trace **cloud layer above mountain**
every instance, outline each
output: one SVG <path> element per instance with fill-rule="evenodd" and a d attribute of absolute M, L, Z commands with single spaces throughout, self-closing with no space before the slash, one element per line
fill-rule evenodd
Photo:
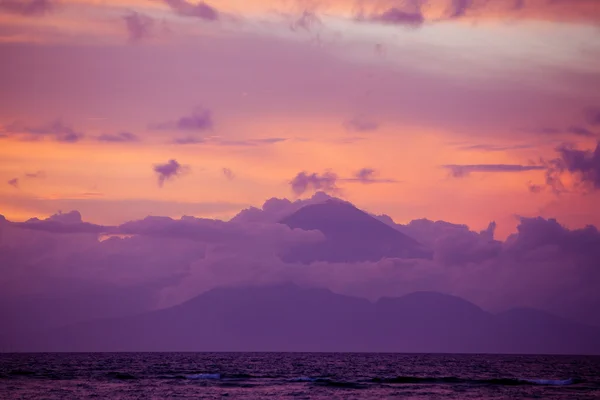
<path fill-rule="evenodd" d="M 245 209 L 229 222 L 191 217 L 176 219 L 165 217 L 150 217 L 116 226 L 100 226 L 84 222 L 78 212 L 62 213 L 43 220 L 36 219 L 21 223 L 0 220 L 0 254 L 3 318 L 9 318 L 7 308 L 22 303 L 21 312 L 32 325 L 41 323 L 36 313 L 43 298 L 51 304 L 61 304 L 55 318 L 47 315 L 43 322 L 49 326 L 75 320 L 148 310 L 177 304 L 215 287 L 259 285 L 290 282 L 303 286 L 329 288 L 335 292 L 375 299 L 385 296 L 397 296 L 419 290 L 437 291 L 461 296 L 493 311 L 517 307 L 535 307 L 588 323 L 600 324 L 594 311 L 600 303 L 597 287 L 600 283 L 600 270 L 596 267 L 600 254 L 600 234 L 595 227 L 571 230 L 550 219 L 521 217 L 517 232 L 505 241 L 494 240 L 495 223 L 479 233 L 470 230 L 467 226 L 423 219 L 404 225 L 396 224 L 387 216 L 370 216 L 371 223 L 349 217 L 347 229 L 367 229 L 364 235 L 379 234 L 379 225 L 409 236 L 431 251 L 434 257 L 401 258 L 389 257 L 370 261 L 359 258 L 345 262 L 332 262 L 316 259 L 308 263 L 285 262 L 283 255 L 299 247 L 311 251 L 330 239 L 329 234 L 314 230 L 292 229 L 278 222 L 301 209 L 326 202 L 332 198 L 322 192 L 308 200 L 269 199 L 261 209 Z M 347 236 L 344 244 L 349 248 L 362 246 L 355 237 Z M 78 306 L 79 314 L 57 299 L 67 299 Z M 337 207 L 346 206 L 345 210 L 354 209 L 348 203 L 339 202 Z M 120 305 L 115 309 L 114 296 L 118 297 Z"/>

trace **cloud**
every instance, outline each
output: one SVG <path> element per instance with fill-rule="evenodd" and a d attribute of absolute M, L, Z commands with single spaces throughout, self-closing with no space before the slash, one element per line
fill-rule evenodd
<path fill-rule="evenodd" d="M 281 138 L 276 137 L 272 138 L 251 139 L 241 140 L 225 140 L 217 138 L 211 141 L 211 143 L 216 145 L 223 146 L 232 146 L 249 147 L 253 147 L 257 146 L 264 145 L 274 144 L 286 141 L 286 138 Z"/>
<path fill-rule="evenodd" d="M 516 150 L 529 149 L 535 146 L 527 144 L 515 145 L 507 145 L 485 144 L 469 144 L 467 145 L 459 145 L 457 148 L 461 150 L 475 151 L 496 152 L 512 150 Z"/>
<path fill-rule="evenodd" d="M 298 229 L 292 229 L 282 224 L 244 223 L 237 221 L 226 222 L 218 220 L 199 218 L 185 216 L 178 220 L 165 217 L 147 217 L 143 220 L 133 221 L 120 225 L 115 231 L 121 234 L 131 234 L 164 237 L 195 240 L 204 243 L 219 244 L 231 247 L 243 247 L 251 251 L 253 246 L 259 243 L 263 246 L 279 249 L 300 243 L 311 243 L 323 240 L 323 235 L 317 231 L 306 231 Z"/>
<path fill-rule="evenodd" d="M 278 137 L 271 138 L 249 139 L 241 139 L 237 140 L 229 139 L 225 139 L 218 137 L 209 137 L 187 136 L 176 138 L 170 143 L 182 145 L 205 144 L 214 146 L 235 147 L 256 147 L 264 145 L 269 145 L 279 143 L 288 140 L 287 138 L 276 138 Z"/>
<path fill-rule="evenodd" d="M 451 5 L 450 5 L 448 18 L 452 19 L 464 17 L 467 12 L 472 5 L 472 0 L 451 0 Z"/>
<path fill-rule="evenodd" d="M 103 134 L 96 137 L 96 140 L 103 142 L 126 143 L 124 142 L 136 142 L 140 141 L 139 136 L 129 132 L 120 132 L 115 134 Z"/>
<path fill-rule="evenodd" d="M 99 141 L 104 142 L 115 142 L 119 143 L 130 142 L 137 142 L 141 139 L 136 135 L 132 133 L 128 132 L 120 132 L 115 134 L 103 134 L 95 138 Z"/>
<path fill-rule="evenodd" d="M 294 32 L 301 29 L 308 32 L 312 30 L 316 27 L 320 27 L 324 24 L 319 17 L 313 12 L 306 10 L 297 18 L 293 21 L 290 27 Z"/>
<path fill-rule="evenodd" d="M 361 117 L 355 117 L 345 122 L 344 125 L 347 130 L 355 132 L 371 132 L 379 129 L 380 125 L 376 122 L 372 120 Z"/>
<path fill-rule="evenodd" d="M 11 178 L 7 183 L 15 188 L 18 188 L 19 186 L 19 179 L 17 178 Z"/>
<path fill-rule="evenodd" d="M 328 171 L 322 174 L 314 173 L 309 173 L 302 171 L 295 176 L 290 182 L 291 190 L 297 195 L 301 195 L 309 190 L 321 191 L 334 193 L 339 190 L 336 185 L 338 177 L 335 173 Z"/>
<path fill-rule="evenodd" d="M 182 165 L 178 162 L 173 159 L 164 164 L 158 164 L 153 167 L 153 169 L 158 175 L 158 184 L 162 187 L 165 181 L 173 179 L 178 176 L 182 175 L 184 173 L 189 170 L 189 167 Z"/>
<path fill-rule="evenodd" d="M 151 128 L 155 129 L 164 130 L 199 131 L 205 131 L 213 129 L 214 125 L 212 114 L 210 110 L 198 107 L 190 115 L 182 117 L 175 121 L 165 122 L 151 125 Z"/>
<path fill-rule="evenodd" d="M 499 164 L 479 164 L 477 165 L 445 165 L 442 167 L 448 169 L 453 177 L 465 177 L 472 173 L 480 172 L 483 173 L 509 173 L 541 170 L 545 170 L 546 166 L 534 166 Z"/>
<path fill-rule="evenodd" d="M 363 168 L 355 172 L 353 178 L 349 178 L 341 179 L 340 180 L 353 182 L 357 182 L 365 184 L 380 183 L 397 183 L 398 181 L 391 179 L 383 179 L 377 178 L 378 172 L 371 168 Z"/>
<path fill-rule="evenodd" d="M 56 5 L 56 2 L 52 0 L 0 0 L 0 12 L 6 12 L 30 17 L 38 16 L 42 16 L 48 13 L 54 9 Z"/>
<path fill-rule="evenodd" d="M 567 132 L 578 136 L 589 137 L 593 137 L 597 135 L 589 129 L 584 127 L 578 126 L 572 126 L 567 129 Z"/>
<path fill-rule="evenodd" d="M 132 42 L 137 42 L 149 36 L 149 35 L 154 24 L 154 19 L 146 15 L 136 12 L 131 12 L 130 14 L 123 16 L 123 18 L 129 37 Z"/>
<path fill-rule="evenodd" d="M 577 182 L 593 190 L 600 189 L 600 141 L 596 146 L 595 150 L 579 150 L 568 144 L 561 145 L 556 150 L 559 154 L 559 158 L 554 159 L 549 162 L 549 166 L 547 174 L 547 184 L 557 191 L 562 191 L 564 186 L 561 180 L 561 174 L 568 173 L 577 178 Z"/>
<path fill-rule="evenodd" d="M 176 138 L 171 142 L 174 144 L 184 145 L 195 144 L 206 143 L 207 139 L 199 137 L 187 136 L 185 137 Z"/>
<path fill-rule="evenodd" d="M 312 204 L 319 204 L 334 198 L 323 191 L 317 191 L 313 196 L 307 199 L 298 199 L 293 202 L 284 198 L 271 198 L 265 201 L 261 208 L 252 207 L 244 209 L 231 219 L 231 221 L 250 223 L 273 223 L 278 222 L 303 207 Z"/>
<path fill-rule="evenodd" d="M 370 21 L 378 22 L 386 24 L 413 26 L 415 27 L 421 25 L 425 22 L 425 18 L 419 10 L 415 12 L 408 12 L 394 7 L 387 10 L 382 13 L 373 15 L 369 17 Z"/>
<path fill-rule="evenodd" d="M 32 218 L 24 222 L 12 222 L 12 226 L 24 229 L 60 234 L 96 234 L 105 232 L 109 232 L 115 229 L 111 227 L 93 224 L 83 221 L 80 213 L 76 210 L 65 213 L 60 211 L 45 219 Z"/>
<path fill-rule="evenodd" d="M 222 171 L 225 177 L 229 180 L 233 180 L 235 177 L 235 176 L 232 170 L 228 168 L 223 168 Z"/>
<path fill-rule="evenodd" d="M 215 21 L 219 19 L 219 14 L 217 10 L 213 7 L 209 5 L 202 1 L 196 3 L 192 3 L 185 0 L 163 0 L 167 5 L 180 16 L 193 17 L 201 19 L 208 21 Z"/>
<path fill-rule="evenodd" d="M 283 282 L 293 282 L 309 287 L 325 287 L 336 292 L 375 299 L 385 296 L 397 296 L 419 290 L 431 290 L 458 295 L 489 309 L 502 310 L 516 306 L 535 307 L 590 322 L 600 323 L 594 304 L 599 305 L 600 270 L 596 267 L 600 254 L 600 234 L 596 228 L 568 229 L 552 219 L 520 217 L 518 231 L 503 242 L 494 239 L 495 224 L 480 232 L 471 231 L 466 225 L 422 219 L 403 225 L 387 220 L 387 224 L 412 237 L 434 252 L 433 260 L 385 259 L 376 262 L 336 263 L 318 261 L 308 264 L 285 263 L 280 256 L 285 250 L 300 243 L 315 243 L 324 239 L 320 232 L 292 229 L 277 222 L 300 207 L 329 199 L 328 195 L 322 192 L 306 200 L 268 199 L 262 207 L 243 211 L 230 222 L 190 217 L 175 219 L 167 217 L 150 217 L 112 227 L 104 227 L 83 222 L 79 212 L 60 213 L 43 220 L 33 220 L 23 223 L 0 222 L 0 293 L 18 298 L 34 293 L 41 298 L 68 295 L 75 303 L 91 285 L 127 289 L 146 287 L 156 301 L 145 302 L 142 311 L 178 303 L 215 287 Z M 130 310 L 133 298 L 126 298 L 121 306 Z M 98 234 L 109 231 L 110 235 L 99 242 Z M 23 311 L 26 318 L 36 318 L 33 311 Z M 85 308 L 88 317 L 96 316 L 92 308 Z"/>
<path fill-rule="evenodd" d="M 45 178 L 46 174 L 45 175 L 44 171 L 35 171 L 37 172 L 30 173 L 26 173 L 25 176 L 27 178 Z"/>
<path fill-rule="evenodd" d="M 24 140 L 37 140 L 43 137 L 50 137 L 59 142 L 68 143 L 74 143 L 79 141 L 84 138 L 84 134 L 74 129 L 60 120 L 57 120 L 46 125 L 34 127 L 15 122 L 6 127 L 6 131 Z"/>

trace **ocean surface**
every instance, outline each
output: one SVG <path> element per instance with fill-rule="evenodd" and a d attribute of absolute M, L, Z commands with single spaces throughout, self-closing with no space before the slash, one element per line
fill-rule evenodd
<path fill-rule="evenodd" d="M 268 398 L 279 399 L 380 399 L 391 398 L 416 399 L 600 399 L 600 357 L 566 356 L 463 355 L 279 353 L 55 353 L 51 354 L 0 354 L 0 399 L 81 399 L 85 398 L 130 399 L 218 399 L 223 398 L 248 399 Z"/>

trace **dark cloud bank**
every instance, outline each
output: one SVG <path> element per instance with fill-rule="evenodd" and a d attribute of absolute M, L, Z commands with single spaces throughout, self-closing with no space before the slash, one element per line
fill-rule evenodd
<path fill-rule="evenodd" d="M 517 232 L 505 241 L 494 240 L 495 223 L 482 232 L 471 231 L 467 226 L 423 219 L 400 225 L 387 216 L 375 216 L 359 210 L 351 204 L 320 192 L 305 200 L 269 199 L 262 207 L 243 210 L 229 222 L 191 217 L 150 217 L 116 226 L 101 226 L 84 222 L 79 212 L 59 213 L 47 219 L 15 223 L 0 217 L 0 320 L 0 347 L 10 345 L 23 350 L 331 350 L 546 352 L 599 352 L 600 329 L 586 325 L 600 325 L 600 293 L 600 233 L 594 226 L 571 230 L 548 218 L 521 218 Z M 109 317 L 125 318 L 84 324 L 78 322 Z M 232 333 L 227 324 L 239 324 L 242 333 Z M 165 328 L 169 321 L 178 326 L 177 333 Z"/>

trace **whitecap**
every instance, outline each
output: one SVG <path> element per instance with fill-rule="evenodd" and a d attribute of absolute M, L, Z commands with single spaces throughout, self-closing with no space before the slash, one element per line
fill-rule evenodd
<path fill-rule="evenodd" d="M 570 379 L 560 380 L 536 379 L 524 379 L 523 381 L 529 382 L 534 384 L 543 385 L 558 385 L 556 386 L 565 385 L 570 385 L 574 383 L 573 378 L 568 378 Z"/>

